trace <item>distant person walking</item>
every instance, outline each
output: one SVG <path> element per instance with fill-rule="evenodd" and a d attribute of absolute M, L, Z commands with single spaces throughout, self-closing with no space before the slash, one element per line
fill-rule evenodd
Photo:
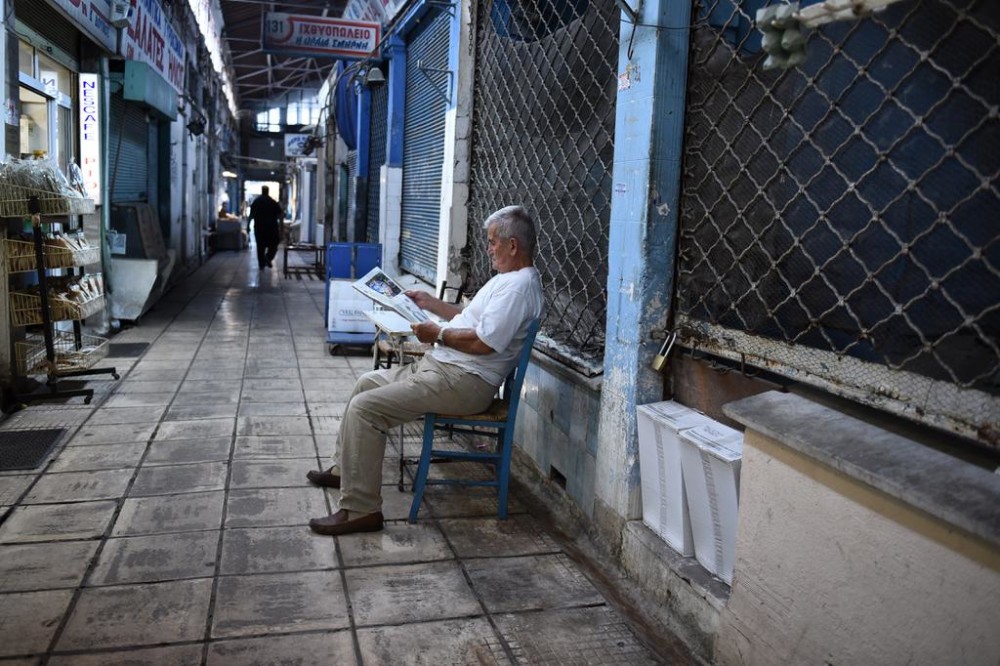
<path fill-rule="evenodd" d="M 251 203 L 248 220 L 254 220 L 254 232 L 256 243 L 259 268 L 271 267 L 275 256 L 280 238 L 280 227 L 283 211 L 280 205 L 269 196 L 269 186 L 262 186 L 260 195 Z"/>

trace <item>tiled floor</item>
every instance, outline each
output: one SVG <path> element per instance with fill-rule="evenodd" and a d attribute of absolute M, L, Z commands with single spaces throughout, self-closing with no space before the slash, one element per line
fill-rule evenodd
<path fill-rule="evenodd" d="M 140 357 L 108 359 L 123 375 L 119 382 L 102 375 L 87 383 L 99 392 L 90 406 L 77 397 L 65 403 L 37 403 L 0 423 L 0 431 L 64 426 L 68 433 L 38 470 L 0 473 L 0 664 L 627 664 L 662 663 L 548 532 L 514 496 L 510 521 L 497 521 L 492 490 L 429 490 L 418 524 L 405 522 L 412 495 L 397 490 L 394 459 L 384 466 L 385 531 L 335 538 L 312 535 L 306 522 L 335 508 L 338 494 L 305 484 L 305 471 L 324 467 L 354 378 L 371 368 L 371 357 L 361 353 L 331 355 L 325 343 L 322 281 L 282 279 L 279 268 L 257 272 L 251 253 L 220 253 L 172 290 L 137 325 L 112 337 L 112 343 L 150 343 Z M 417 447 L 415 429 L 404 444 L 409 452 Z"/>

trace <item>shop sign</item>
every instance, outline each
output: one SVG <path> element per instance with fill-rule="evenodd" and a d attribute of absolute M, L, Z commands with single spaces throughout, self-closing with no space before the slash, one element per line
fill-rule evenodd
<path fill-rule="evenodd" d="M 111 0 L 48 0 L 52 4 L 62 10 L 90 38 L 109 52 L 114 52 L 117 44 L 117 31 L 110 23 L 108 19 L 111 15 Z"/>
<path fill-rule="evenodd" d="M 300 157 L 305 156 L 304 149 L 306 143 L 311 134 L 306 134 L 286 133 L 284 136 L 284 153 L 286 157 Z"/>
<path fill-rule="evenodd" d="M 97 206 L 101 204 L 101 178 L 102 174 L 101 151 L 101 100 L 98 74 L 79 73 L 79 98 L 80 102 L 79 125 L 80 147 L 80 166 L 88 193 Z"/>
<path fill-rule="evenodd" d="M 122 30 L 120 54 L 127 59 L 145 63 L 164 78 L 178 93 L 183 93 L 185 62 L 185 48 L 158 0 L 131 0 L 134 9 L 132 21 L 129 26 Z"/>
<path fill-rule="evenodd" d="M 381 33 L 381 24 L 376 22 L 350 21 L 314 16 L 266 12 L 262 32 L 263 49 L 267 51 L 316 57 L 334 57 L 342 59 L 362 59 L 367 57 L 378 47 Z"/>

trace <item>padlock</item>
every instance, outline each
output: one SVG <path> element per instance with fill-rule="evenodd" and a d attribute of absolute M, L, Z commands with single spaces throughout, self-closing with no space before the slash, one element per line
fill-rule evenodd
<path fill-rule="evenodd" d="M 676 332 L 668 334 L 664 342 L 652 363 L 652 369 L 658 372 L 660 372 L 666 367 L 669 355 L 677 336 Z"/>

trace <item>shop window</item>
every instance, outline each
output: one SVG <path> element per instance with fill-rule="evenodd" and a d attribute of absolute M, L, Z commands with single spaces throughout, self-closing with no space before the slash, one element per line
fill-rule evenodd
<path fill-rule="evenodd" d="M 57 92 L 61 93 L 67 97 L 72 97 L 74 88 L 72 74 L 69 69 L 59 64 L 54 60 L 39 52 L 38 57 L 38 73 L 36 78 L 44 84 L 47 92 L 53 93 Z"/>
<path fill-rule="evenodd" d="M 19 72 L 26 74 L 33 77 L 35 72 L 34 55 L 34 48 L 26 42 L 19 40 Z"/>
<path fill-rule="evenodd" d="M 48 155 L 50 148 L 49 139 L 50 129 L 48 107 L 48 99 L 40 94 L 25 87 L 20 87 L 20 96 L 21 111 L 20 120 L 20 149 L 21 157 L 44 157 Z"/>

